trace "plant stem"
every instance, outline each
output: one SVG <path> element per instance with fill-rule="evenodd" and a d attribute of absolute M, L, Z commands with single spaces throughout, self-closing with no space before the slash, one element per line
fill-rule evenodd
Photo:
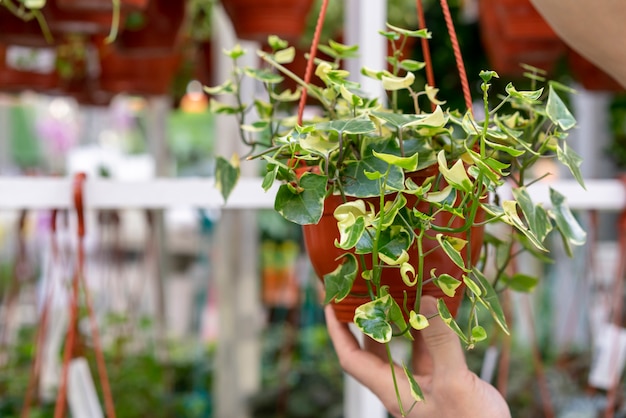
<path fill-rule="evenodd" d="M 400 410 L 401 416 L 405 417 L 405 414 L 399 390 L 399 388 L 395 371 L 395 364 L 390 350 L 389 343 L 384 343 L 391 371 L 394 387 L 394 389 L 398 404 Z"/>

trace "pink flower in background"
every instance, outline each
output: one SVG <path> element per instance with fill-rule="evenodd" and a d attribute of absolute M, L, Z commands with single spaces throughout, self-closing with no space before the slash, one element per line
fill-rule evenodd
<path fill-rule="evenodd" d="M 63 156 L 73 147 L 78 143 L 79 137 L 79 125 L 76 119 L 76 113 L 64 99 L 56 98 L 48 105 L 48 110 L 42 117 L 37 118 L 35 126 L 37 135 L 40 137 L 50 153 L 55 156 Z"/>

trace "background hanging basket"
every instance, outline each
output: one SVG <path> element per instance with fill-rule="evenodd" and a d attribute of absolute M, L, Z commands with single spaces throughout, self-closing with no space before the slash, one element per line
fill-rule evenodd
<path fill-rule="evenodd" d="M 520 67 L 521 63 L 531 65 L 542 69 L 550 73 L 554 71 L 557 63 L 564 55 L 566 51 L 566 46 L 528 0 L 479 0 L 481 39 L 492 68 L 501 75 L 513 76 L 517 77 L 522 76 L 524 70 Z"/>
<path fill-rule="evenodd" d="M 291 42 L 298 40 L 304 31 L 308 14 L 312 7 L 314 0 L 221 0 L 222 4 L 232 23 L 238 38 L 262 42 L 266 41 L 268 35 L 273 34 Z"/>

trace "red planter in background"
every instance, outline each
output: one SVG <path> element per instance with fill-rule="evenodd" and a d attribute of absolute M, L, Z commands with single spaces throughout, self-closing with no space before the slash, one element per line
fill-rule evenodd
<path fill-rule="evenodd" d="M 182 1 L 166 0 L 151 0 L 144 11 L 139 12 L 143 15 L 143 24 L 139 27 L 135 28 L 127 27 L 120 32 L 116 40 L 116 46 L 121 51 L 133 51 L 140 50 L 144 53 L 155 53 L 170 52 L 174 49 L 179 47 L 182 41 L 182 26 L 185 19 L 186 9 L 186 2 Z"/>
<path fill-rule="evenodd" d="M 543 69 L 549 73 L 553 72 L 558 61 L 565 56 L 566 46 L 536 10 L 529 0 L 479 0 L 481 38 L 492 68 L 501 75 L 520 77 L 524 71 L 520 64 L 527 64 Z"/>
<path fill-rule="evenodd" d="M 81 11 L 91 10 L 92 11 L 110 11 L 113 9 L 112 0 L 58 0 L 59 7 L 66 10 Z M 150 0 L 120 0 L 120 5 L 122 10 L 141 10 L 146 8 Z"/>
<path fill-rule="evenodd" d="M 114 44 L 107 44 L 102 41 L 97 44 L 101 68 L 99 80 L 99 89 L 115 94 L 122 93 L 145 95 L 162 95 L 169 94 L 173 78 L 182 61 L 182 53 L 175 50 L 163 54 L 131 53 L 118 50 Z"/>
<path fill-rule="evenodd" d="M 263 43 L 267 40 L 267 36 L 273 34 L 293 43 L 298 40 L 303 33 L 306 25 L 306 20 L 313 4 L 313 0 L 220 0 L 232 23 L 238 38 L 256 41 Z"/>

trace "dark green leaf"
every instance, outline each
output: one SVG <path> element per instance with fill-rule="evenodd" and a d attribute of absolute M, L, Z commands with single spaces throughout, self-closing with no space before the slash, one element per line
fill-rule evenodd
<path fill-rule="evenodd" d="M 323 279 L 325 290 L 325 298 L 324 303 L 327 304 L 334 300 L 338 303 L 345 298 L 350 292 L 358 271 L 358 263 L 355 256 L 350 253 L 345 253 L 343 256 L 343 260 L 334 271 L 325 275 Z"/>
<path fill-rule="evenodd" d="M 557 125 L 563 130 L 568 130 L 572 128 L 576 125 L 576 120 L 552 86 L 550 86 L 549 89 L 548 98 L 546 106 L 546 111 L 548 116 L 553 123 Z"/>
<path fill-rule="evenodd" d="M 392 337 L 392 327 L 389 321 L 389 312 L 392 306 L 392 299 L 388 293 L 387 295 L 366 303 L 358 307 L 355 312 L 354 321 L 357 326 L 364 334 L 381 343 L 385 343 L 390 341 Z"/>
<path fill-rule="evenodd" d="M 550 187 L 550 197 L 553 207 L 553 212 L 557 227 L 563 238 L 566 245 L 566 249 L 570 254 L 569 244 L 578 246 L 584 244 L 586 240 L 586 233 L 577 221 L 570 210 L 565 201 L 565 197 Z"/>
<path fill-rule="evenodd" d="M 275 210 L 288 220 L 301 225 L 310 224 L 316 224 L 322 216 L 328 178 L 327 176 L 311 173 L 305 173 L 300 179 L 296 188 L 289 184 L 285 184 L 281 185 L 277 193 L 274 206 Z"/>
<path fill-rule="evenodd" d="M 490 312 L 496 322 L 504 332 L 508 335 L 510 334 L 504 313 L 503 312 L 497 295 L 491 284 L 479 269 L 474 268 L 472 271 L 472 277 L 475 278 L 482 289 L 482 296 L 477 298 Z"/>
<path fill-rule="evenodd" d="M 582 163 L 582 158 L 571 148 L 564 142 L 562 147 L 557 147 L 557 157 L 560 162 L 567 166 L 570 171 L 579 184 L 584 188 L 585 188 L 583 177 L 581 172 L 580 167 Z"/>
<path fill-rule="evenodd" d="M 437 299 L 437 308 L 441 318 L 448 327 L 454 331 L 457 335 L 465 344 L 469 343 L 465 335 L 460 328 L 457 323 L 452 316 L 447 307 L 443 299 Z"/>
<path fill-rule="evenodd" d="M 372 132 L 376 130 L 375 124 L 367 117 L 361 117 L 359 118 L 338 120 L 334 120 L 325 122 L 321 122 L 315 125 L 315 129 L 323 131 L 334 131 L 340 134 L 364 134 Z"/>
<path fill-rule="evenodd" d="M 234 188 L 239 178 L 240 173 L 240 169 L 238 165 L 231 164 L 229 161 L 222 157 L 217 157 L 216 162 L 216 172 L 215 176 L 216 186 L 221 193 L 225 201 L 226 201 Z"/>
<path fill-rule="evenodd" d="M 530 292 L 534 290 L 537 285 L 539 280 L 537 277 L 524 274 L 520 273 L 516 273 L 511 277 L 507 277 L 505 281 L 506 285 L 513 290 L 521 292 Z"/>

